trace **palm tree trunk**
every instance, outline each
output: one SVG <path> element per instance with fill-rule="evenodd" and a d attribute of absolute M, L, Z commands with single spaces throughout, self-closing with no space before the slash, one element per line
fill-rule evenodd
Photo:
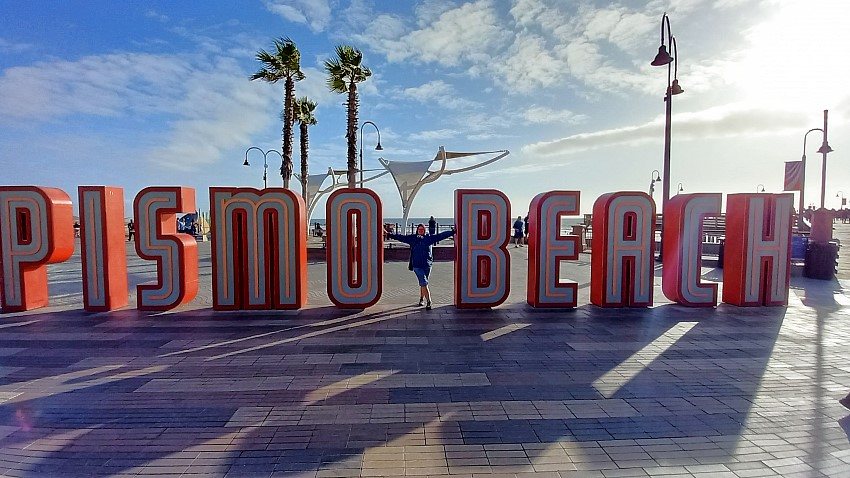
<path fill-rule="evenodd" d="M 281 174 L 283 181 L 283 187 L 288 189 L 293 170 L 292 152 L 294 115 L 293 110 L 294 81 L 292 77 L 287 77 L 285 84 L 284 120 L 283 131 L 283 136 L 282 155 L 283 159 L 281 167 Z"/>
<path fill-rule="evenodd" d="M 349 85 L 347 107 L 348 118 L 347 119 L 347 132 L 348 148 L 347 152 L 348 164 L 348 178 L 349 188 L 356 188 L 357 154 L 358 101 L 357 96 L 356 82 L 351 81 Z"/>
<path fill-rule="evenodd" d="M 307 197 L 308 175 L 308 148 L 309 144 L 308 133 L 308 127 L 306 123 L 302 122 L 300 125 L 300 141 L 301 163 L 301 179 L 302 197 L 304 198 L 306 205 L 309 205 L 309 198 Z"/>

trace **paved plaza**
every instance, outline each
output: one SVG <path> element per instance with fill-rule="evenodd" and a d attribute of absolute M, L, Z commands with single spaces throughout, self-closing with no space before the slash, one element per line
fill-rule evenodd
<path fill-rule="evenodd" d="M 506 303 L 491 310 L 459 310 L 452 306 L 452 263 L 437 262 L 433 274 L 434 311 L 415 306 L 419 289 L 405 262 L 386 263 L 384 294 L 377 306 L 359 312 L 335 309 L 325 293 L 325 263 L 309 264 L 309 305 L 301 311 L 212 312 L 210 251 L 208 243 L 200 245 L 200 295 L 192 304 L 168 313 L 146 313 L 132 307 L 111 313 L 82 312 L 79 256 L 50 268 L 51 307 L 35 311 L 0 315 L 0 475 L 9 476 L 355 477 L 360 476 L 673 477 L 850 476 L 850 412 L 837 402 L 850 390 L 850 270 L 842 257 L 838 281 L 817 281 L 793 274 L 788 307 L 691 309 L 672 304 L 661 294 L 660 264 L 656 272 L 655 307 L 644 309 L 605 309 L 589 305 L 590 255 L 569 264 L 564 273 L 579 284 L 579 307 L 574 310 L 535 310 L 525 303 L 527 248 L 511 248 L 511 293 Z M 131 286 L 150 280 L 155 272 L 129 249 Z M 850 225 L 836 224 L 836 235 L 844 240 L 850 245 Z M 706 279 L 722 281 L 721 269 L 704 268 Z"/>

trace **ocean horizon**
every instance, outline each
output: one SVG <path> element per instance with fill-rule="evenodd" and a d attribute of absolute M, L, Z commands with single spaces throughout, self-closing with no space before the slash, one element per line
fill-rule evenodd
<path fill-rule="evenodd" d="M 573 225 L 583 224 L 584 216 L 569 216 L 562 219 L 561 228 L 568 228 Z M 439 231 L 445 229 L 455 224 L 454 218 L 448 217 L 435 217 Z M 408 227 L 420 224 L 428 225 L 429 217 L 412 217 L 408 219 Z M 403 217 L 386 217 L 382 219 L 385 224 L 390 224 L 401 225 Z M 326 225 L 326 221 L 324 218 L 318 219 L 315 218 L 310 220 L 310 228 L 315 227 L 316 223 L 320 224 L 324 229 Z M 509 219 L 509 227 L 512 225 L 514 218 Z"/>

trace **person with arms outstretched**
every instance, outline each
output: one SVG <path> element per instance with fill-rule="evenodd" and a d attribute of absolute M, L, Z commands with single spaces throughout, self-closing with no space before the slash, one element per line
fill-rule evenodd
<path fill-rule="evenodd" d="M 403 235 L 388 233 L 388 237 L 410 245 L 411 252 L 410 263 L 410 268 L 416 275 L 418 279 L 420 287 L 420 296 L 418 305 L 421 306 L 426 303 L 426 310 L 432 310 L 432 304 L 429 287 L 428 286 L 430 273 L 433 261 L 432 245 L 443 239 L 450 237 L 456 233 L 456 229 L 449 230 L 439 234 L 426 234 L 426 229 L 424 224 L 418 224 L 416 230 L 416 234 Z"/>

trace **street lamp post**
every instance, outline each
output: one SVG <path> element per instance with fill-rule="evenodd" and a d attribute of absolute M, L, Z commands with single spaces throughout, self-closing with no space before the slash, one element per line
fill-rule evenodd
<path fill-rule="evenodd" d="M 841 199 L 840 204 L 839 210 L 843 210 L 843 208 L 846 202 L 845 196 L 843 191 L 839 190 L 836 195 L 835 197 Z"/>
<path fill-rule="evenodd" d="M 372 125 L 376 129 L 377 135 L 377 145 L 375 150 L 379 151 L 383 150 L 380 139 L 380 132 L 376 124 L 371 121 L 365 121 L 360 128 L 360 146 L 359 151 L 360 181 L 360 185 L 362 188 L 363 180 L 363 127 L 368 124 Z"/>
<path fill-rule="evenodd" d="M 823 209 L 825 205 L 826 176 L 827 162 L 827 154 L 833 151 L 831 147 L 829 146 L 827 141 L 828 131 L 828 110 L 824 110 L 823 115 L 824 119 L 823 132 L 823 141 L 822 145 L 819 149 L 818 152 L 822 154 L 822 173 L 820 207 Z"/>
<path fill-rule="evenodd" d="M 806 132 L 804 136 L 803 151 L 801 160 L 802 166 L 802 180 L 800 189 L 799 210 L 800 218 L 802 218 L 802 212 L 804 208 L 805 181 L 806 175 L 806 147 L 808 134 L 817 131 L 824 133 L 822 146 L 819 148 L 818 152 L 823 154 L 822 180 L 821 203 L 821 207 L 823 207 L 824 199 L 825 182 L 826 172 L 826 155 L 833 150 L 828 144 L 825 129 L 817 128 L 812 128 Z M 827 109 L 824 112 L 824 126 L 827 126 Z M 799 221 L 798 225 L 802 223 Z"/>
<path fill-rule="evenodd" d="M 242 166 L 250 166 L 248 158 L 249 152 L 252 150 L 257 150 L 263 154 L 264 162 L 264 172 L 263 174 L 264 188 L 267 188 L 267 172 L 268 168 L 267 155 L 270 153 L 276 153 L 283 159 L 281 153 L 275 150 L 271 150 L 265 151 L 258 147 L 251 147 L 246 150 L 245 155 L 245 159 Z"/>
<path fill-rule="evenodd" d="M 677 77 L 677 68 L 678 56 L 676 39 L 672 34 L 669 17 L 665 11 L 661 21 L 661 44 L 658 48 L 658 52 L 651 64 L 653 66 L 668 66 L 667 88 L 664 100 L 666 104 L 663 167 L 663 178 L 662 215 L 670 194 L 670 160 L 671 138 L 672 96 L 680 94 L 684 91 L 679 84 Z M 668 53 L 665 41 L 665 24 L 667 33 L 666 39 L 671 48 L 672 56 Z M 659 249 L 663 249 L 663 233 Z"/>
<path fill-rule="evenodd" d="M 653 170 L 651 174 L 651 182 L 649 188 L 649 193 L 652 198 L 654 196 L 655 184 L 657 182 L 662 181 L 662 178 L 659 171 L 657 170 Z"/>
<path fill-rule="evenodd" d="M 764 193 L 765 191 L 764 185 L 760 183 L 759 183 L 756 188 L 756 192 L 759 193 Z"/>

